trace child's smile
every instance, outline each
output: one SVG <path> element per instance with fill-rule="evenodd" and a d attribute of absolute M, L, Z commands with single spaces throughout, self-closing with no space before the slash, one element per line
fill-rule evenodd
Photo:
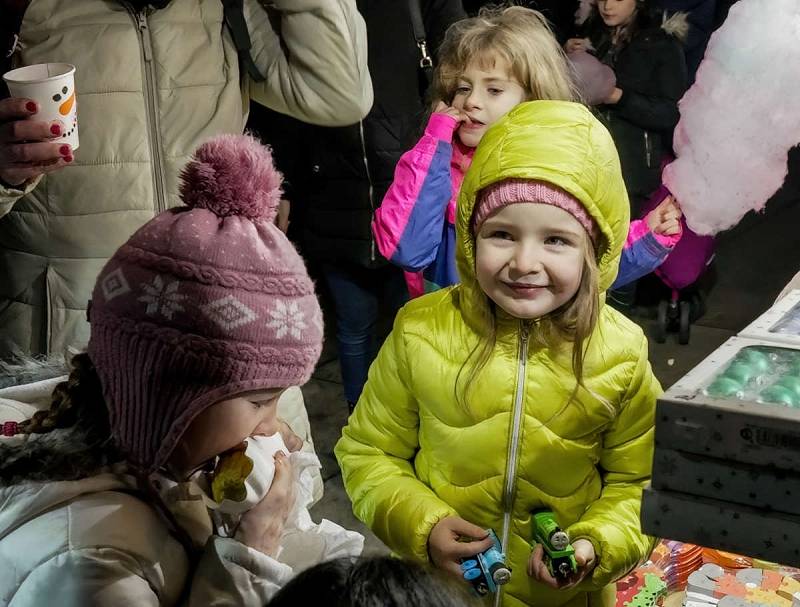
<path fill-rule="evenodd" d="M 534 319 L 543 316 L 569 302 L 579 289 L 582 274 L 584 251 L 588 238 L 583 226 L 568 212 L 551 204 L 533 203 L 518 203 L 502 207 L 482 224 L 476 237 L 476 272 L 478 283 L 489 298 L 509 314 L 519 319 Z"/>

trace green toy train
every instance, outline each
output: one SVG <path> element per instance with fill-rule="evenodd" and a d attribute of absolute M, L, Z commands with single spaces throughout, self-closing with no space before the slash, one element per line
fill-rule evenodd
<path fill-rule="evenodd" d="M 574 554 L 574 549 L 570 543 L 569 535 L 559 527 L 552 511 L 539 511 L 533 513 L 533 536 L 535 542 L 542 545 L 544 552 L 543 557 L 550 573 L 556 580 L 564 580 L 577 571 L 577 564 Z"/>

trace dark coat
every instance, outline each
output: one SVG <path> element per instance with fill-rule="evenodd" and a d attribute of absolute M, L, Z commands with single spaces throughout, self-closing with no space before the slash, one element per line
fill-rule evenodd
<path fill-rule="evenodd" d="M 660 184 L 660 164 L 664 157 L 672 151 L 672 132 L 679 119 L 678 102 L 688 88 L 687 71 L 683 48 L 678 36 L 686 33 L 686 16 L 676 15 L 659 27 L 643 28 L 635 32 L 629 42 L 617 49 L 612 48 L 608 39 L 596 34 L 592 38 L 598 57 L 614 69 L 617 79 L 617 87 L 624 91 L 619 104 L 598 106 L 598 110 L 605 120 L 618 148 L 624 178 L 631 200 L 633 212 L 638 214 L 639 206 Z"/>
<path fill-rule="evenodd" d="M 376 267 L 386 263 L 377 250 L 371 231 L 372 216 L 393 178 L 394 168 L 399 158 L 418 138 L 427 108 L 425 82 L 419 69 L 420 53 L 413 35 L 408 1 L 404 0 L 357 0 L 358 7 L 366 22 L 368 35 L 368 61 L 376 100 L 368 116 L 360 123 L 347 127 L 329 128 L 306 125 L 272 113 L 260 112 L 253 123 L 266 142 L 273 144 L 278 165 L 288 178 L 287 196 L 292 202 L 292 236 L 299 240 L 304 254 L 313 260 L 334 263 L 352 263 L 367 267 Z M 440 44 L 447 26 L 465 16 L 460 0 L 421 0 L 422 15 L 431 54 Z"/>
<path fill-rule="evenodd" d="M 694 81 L 697 69 L 703 57 L 709 39 L 714 27 L 715 13 L 717 6 L 717 0 L 657 0 L 656 4 L 670 15 L 680 12 L 686 12 L 689 26 L 688 34 L 684 44 L 690 84 Z"/>

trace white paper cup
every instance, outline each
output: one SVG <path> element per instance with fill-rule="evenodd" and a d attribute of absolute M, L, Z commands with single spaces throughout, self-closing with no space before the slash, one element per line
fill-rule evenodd
<path fill-rule="evenodd" d="M 39 104 L 39 110 L 32 119 L 48 122 L 59 120 L 64 126 L 64 135 L 51 141 L 67 143 L 75 150 L 79 147 L 76 94 L 74 83 L 75 66 L 64 63 L 48 63 L 28 66 L 12 70 L 3 75 L 12 97 L 31 98 Z"/>

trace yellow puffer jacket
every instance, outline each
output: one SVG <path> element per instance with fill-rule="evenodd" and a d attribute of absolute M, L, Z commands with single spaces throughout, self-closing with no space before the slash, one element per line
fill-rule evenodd
<path fill-rule="evenodd" d="M 367 386 L 335 450 L 355 512 L 392 550 L 403 556 L 428 561 L 427 539 L 435 523 L 452 514 L 499 533 L 511 561 L 512 579 L 502 590 L 503 605 L 572 606 L 613 603 L 613 587 L 607 586 L 649 555 L 653 540 L 640 532 L 639 515 L 641 492 L 651 472 L 655 401 L 661 390 L 647 360 L 647 343 L 641 329 L 611 308 L 602 306 L 598 324 L 589 342 L 584 368 L 584 388 L 578 391 L 576 401 L 559 413 L 575 387 L 570 346 L 558 352 L 529 344 L 528 327 L 516 319 L 497 317 L 497 344 L 485 369 L 477 378 L 468 411 L 454 400 L 454 385 L 468 355 L 479 342 L 480 323 L 474 302 L 483 297 L 474 274 L 474 241 L 468 228 L 478 190 L 510 176 L 551 181 L 578 198 L 588 208 L 603 234 L 599 263 L 603 291 L 613 282 L 628 226 L 628 203 L 615 148 L 607 131 L 582 105 L 566 102 L 538 101 L 521 104 L 486 133 L 466 177 L 459 200 L 457 262 L 463 284 L 412 301 L 400 311 L 393 330 L 370 371 Z M 574 589 L 555 591 L 535 582 L 525 574 L 532 536 L 531 511 L 551 508 L 573 539 L 588 538 L 595 547 L 598 563 L 591 576 Z"/>

